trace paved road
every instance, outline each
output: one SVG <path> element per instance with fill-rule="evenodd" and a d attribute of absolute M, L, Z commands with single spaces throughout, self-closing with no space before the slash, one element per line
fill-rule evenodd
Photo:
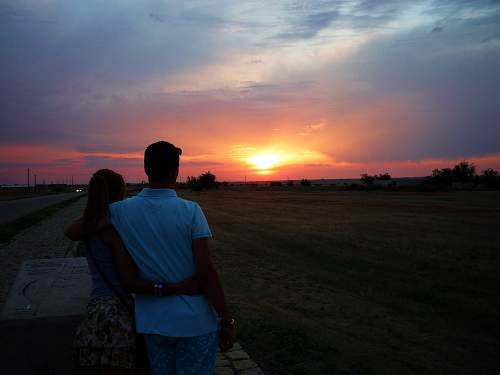
<path fill-rule="evenodd" d="M 19 199 L 7 201 L 0 201 L 0 224 L 4 224 L 24 216 L 30 213 L 61 202 L 80 195 L 84 195 L 81 193 L 72 192 L 70 193 L 63 193 L 30 198 Z"/>

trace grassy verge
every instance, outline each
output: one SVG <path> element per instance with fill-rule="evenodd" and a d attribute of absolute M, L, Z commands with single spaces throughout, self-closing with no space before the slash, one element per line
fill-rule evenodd
<path fill-rule="evenodd" d="M 12 240 L 17 234 L 26 229 L 46 218 L 56 213 L 63 208 L 69 206 L 83 197 L 84 196 L 80 196 L 68 199 L 68 200 L 50 206 L 34 212 L 13 221 L 5 224 L 0 227 L 0 244 L 6 243 Z"/>
<path fill-rule="evenodd" d="M 442 193 L 362 192 L 218 191 L 193 193 L 185 191 L 180 194 L 201 203 L 214 233 L 211 249 L 222 277 L 229 302 L 241 322 L 241 342 L 257 362 L 270 374 L 442 374 L 499 373 L 497 356 L 500 349 L 500 292 L 500 192 L 462 192 Z"/>

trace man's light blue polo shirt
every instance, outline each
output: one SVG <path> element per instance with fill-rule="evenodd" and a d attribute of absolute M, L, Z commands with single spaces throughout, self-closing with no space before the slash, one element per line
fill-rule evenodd
<path fill-rule="evenodd" d="M 135 197 L 114 203 L 110 206 L 112 223 L 119 233 L 128 251 L 138 267 L 140 277 L 155 282 L 175 283 L 197 274 L 192 253 L 192 240 L 196 238 L 210 237 L 211 233 L 205 216 L 197 203 L 179 198 L 173 189 L 155 189 L 145 188 Z M 137 331 L 141 333 L 150 333 L 173 337 L 192 337 L 216 331 L 218 327 L 216 313 L 204 295 L 194 296 L 178 295 L 161 297 L 137 295 L 135 308 Z"/>

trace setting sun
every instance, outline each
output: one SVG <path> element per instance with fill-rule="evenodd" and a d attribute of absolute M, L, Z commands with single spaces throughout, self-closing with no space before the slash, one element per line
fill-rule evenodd
<path fill-rule="evenodd" d="M 233 160 L 241 162 L 244 166 L 257 175 L 265 175 L 274 174 L 279 171 L 289 170 L 292 166 L 296 168 L 307 163 L 316 163 L 318 164 L 330 162 L 330 159 L 325 155 L 319 152 L 303 148 L 297 145 L 291 144 L 276 144 L 260 147 L 252 145 L 236 144 L 230 147 Z"/>
<path fill-rule="evenodd" d="M 276 167 L 280 159 L 277 155 L 273 154 L 259 154 L 250 158 L 249 161 L 257 170 L 262 171 L 268 170 L 273 168 Z"/>

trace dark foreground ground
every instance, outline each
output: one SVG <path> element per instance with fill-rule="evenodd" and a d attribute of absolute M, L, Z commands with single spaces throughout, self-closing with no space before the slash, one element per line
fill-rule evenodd
<path fill-rule="evenodd" d="M 205 211 L 215 236 L 211 244 L 229 299 L 242 325 L 241 342 L 269 374 L 500 374 L 498 356 L 500 348 L 500 192 L 413 193 L 377 192 L 212 191 L 195 193 L 180 190 L 180 195 L 198 201 Z"/>

